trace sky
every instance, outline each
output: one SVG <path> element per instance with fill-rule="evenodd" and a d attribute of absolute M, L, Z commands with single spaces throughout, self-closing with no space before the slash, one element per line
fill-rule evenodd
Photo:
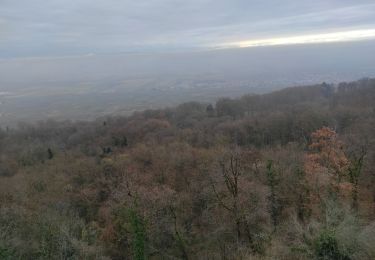
<path fill-rule="evenodd" d="M 331 42 L 375 39 L 375 0 L 224 0 L 70 0 L 0 0 L 0 58 L 89 55 L 93 54 L 159 52 L 232 48 L 313 43 L 317 44 Z"/>

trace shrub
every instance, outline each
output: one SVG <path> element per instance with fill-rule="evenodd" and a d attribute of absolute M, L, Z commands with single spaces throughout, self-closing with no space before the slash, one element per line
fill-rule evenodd
<path fill-rule="evenodd" d="M 351 258 L 339 249 L 339 244 L 335 235 L 335 232 L 332 230 L 326 229 L 328 230 L 323 230 L 319 235 L 315 241 L 314 246 L 314 250 L 315 254 L 318 259 L 322 259 L 329 260 L 329 259 L 336 260 L 348 260 Z"/>

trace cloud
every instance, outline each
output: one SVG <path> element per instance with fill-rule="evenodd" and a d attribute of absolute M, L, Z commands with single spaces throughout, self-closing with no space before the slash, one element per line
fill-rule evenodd
<path fill-rule="evenodd" d="M 241 48 L 248 47 L 271 46 L 282 45 L 309 44 L 323 43 L 344 42 L 365 40 L 370 40 L 375 39 L 375 29 L 370 29 L 366 30 L 362 30 L 346 31 L 329 33 L 302 35 L 290 37 L 274 38 L 253 40 L 236 42 L 223 46 L 226 47 L 237 47 Z"/>
<path fill-rule="evenodd" d="M 5 39 L 6 23 L 6 21 L 5 20 L 0 18 L 0 42 Z"/>
<path fill-rule="evenodd" d="M 374 28 L 375 23 L 375 4 L 369 0 L 315 0 L 283 0 L 281 5 L 279 0 L 172 0 L 47 0 L 1 0 L 0 5 L 0 19 L 7 20 L 7 33 L 0 44 L 0 52 L 4 56 L 68 55 L 89 53 L 152 51 L 163 51 L 194 48 L 208 48 L 231 42 L 272 38 L 295 37 L 299 35 L 330 33 Z"/>

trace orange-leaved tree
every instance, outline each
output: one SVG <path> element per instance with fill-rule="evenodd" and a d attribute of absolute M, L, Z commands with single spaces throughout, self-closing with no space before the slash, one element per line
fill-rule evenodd
<path fill-rule="evenodd" d="M 352 191 L 352 185 L 344 180 L 344 177 L 347 173 L 350 162 L 344 151 L 344 143 L 340 141 L 336 132 L 332 128 L 324 127 L 319 129 L 311 134 L 311 143 L 309 146 L 309 152 L 306 154 L 304 166 L 306 174 L 307 182 L 309 185 L 312 192 L 310 194 L 310 199 L 313 204 L 320 204 L 323 194 L 328 191 L 334 192 L 337 195 L 343 195 L 346 197 Z"/>

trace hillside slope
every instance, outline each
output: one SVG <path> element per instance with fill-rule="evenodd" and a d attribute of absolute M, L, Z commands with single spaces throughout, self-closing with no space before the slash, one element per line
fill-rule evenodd
<path fill-rule="evenodd" d="M 364 79 L 356 82 L 342 83 L 335 87 L 325 83 L 313 86 L 289 88 L 263 95 L 247 95 L 237 99 L 223 98 L 213 104 L 185 103 L 173 108 L 137 112 L 128 117 L 105 117 L 92 122 L 46 121 L 35 124 L 20 124 L 16 129 L 3 129 L 0 133 L 0 259 L 282 259 L 375 259 L 375 235 L 375 185 L 375 79 Z"/>

